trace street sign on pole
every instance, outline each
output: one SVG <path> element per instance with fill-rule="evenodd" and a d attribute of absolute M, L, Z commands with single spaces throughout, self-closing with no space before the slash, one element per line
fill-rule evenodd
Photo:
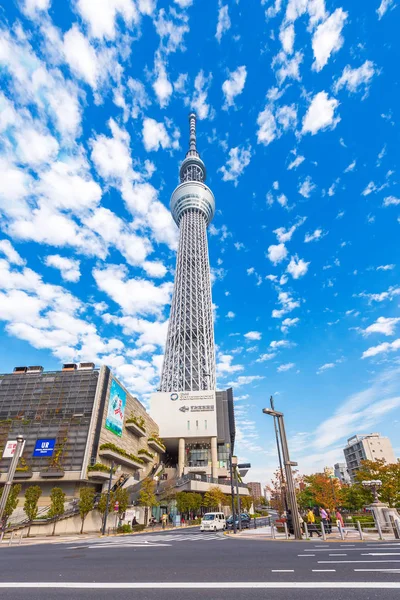
<path fill-rule="evenodd" d="M 7 440 L 3 453 L 2 458 L 13 458 L 18 444 L 18 440 L 9 440 L 8 442 Z M 24 440 L 21 447 L 18 458 L 22 455 L 24 448 L 25 444 L 25 440 Z"/>

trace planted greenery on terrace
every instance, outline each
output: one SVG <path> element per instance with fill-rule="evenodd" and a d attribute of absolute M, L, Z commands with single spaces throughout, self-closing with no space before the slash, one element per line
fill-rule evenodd
<path fill-rule="evenodd" d="M 126 420 L 126 424 L 133 423 L 135 424 L 141 429 L 145 432 L 146 430 L 144 417 L 140 415 L 135 415 L 132 411 L 130 415 Z"/>
<path fill-rule="evenodd" d="M 88 467 L 88 471 L 98 471 L 110 473 L 110 467 L 101 463 L 95 463 L 95 464 Z M 115 468 L 113 468 L 113 472 L 115 472 Z"/>
<path fill-rule="evenodd" d="M 140 449 L 138 453 L 140 455 L 145 455 L 150 458 L 152 459 L 154 458 L 154 454 L 145 449 Z"/>
<path fill-rule="evenodd" d="M 143 459 L 133 454 L 128 453 L 128 452 L 116 445 L 112 443 L 105 443 L 100 446 L 100 450 L 110 450 L 130 460 L 140 463 L 144 463 Z"/>
<path fill-rule="evenodd" d="M 166 450 L 166 447 L 161 438 L 156 434 L 152 434 L 148 439 L 148 443 L 152 441 L 159 445 L 159 446 L 165 450 Z"/>

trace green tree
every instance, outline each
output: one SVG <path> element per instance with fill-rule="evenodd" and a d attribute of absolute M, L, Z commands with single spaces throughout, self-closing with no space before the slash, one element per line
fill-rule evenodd
<path fill-rule="evenodd" d="M 178 492 L 176 495 L 176 503 L 177 509 L 179 514 L 185 514 L 188 512 L 189 508 L 189 493 L 187 492 Z"/>
<path fill-rule="evenodd" d="M 240 499 L 241 510 L 245 512 L 248 512 L 250 509 L 254 501 L 253 497 L 251 496 L 241 496 Z"/>
<path fill-rule="evenodd" d="M 220 510 L 222 506 L 228 504 L 228 500 L 224 493 L 222 492 L 220 488 L 216 486 L 213 486 L 205 493 L 203 501 L 203 506 L 211 510 L 215 509 Z"/>
<path fill-rule="evenodd" d="M 88 514 L 94 507 L 95 489 L 90 487 L 84 487 L 80 489 L 79 496 L 80 496 L 79 501 L 79 511 L 82 523 L 80 533 L 83 533 L 84 522 Z"/>
<path fill-rule="evenodd" d="M 317 504 L 312 488 L 308 486 L 301 490 L 296 493 L 298 505 L 301 510 L 304 510 Z"/>
<path fill-rule="evenodd" d="M 202 505 L 203 499 L 201 494 L 197 493 L 190 493 L 189 506 L 189 510 L 193 512 L 196 516 L 198 513 Z"/>
<path fill-rule="evenodd" d="M 360 469 L 357 472 L 355 477 L 357 482 L 360 483 L 365 480 L 380 480 L 382 483 L 382 487 L 378 490 L 378 494 L 381 501 L 388 503 L 390 507 L 400 507 L 400 462 L 389 464 L 383 460 L 371 461 L 365 460 L 367 461 L 362 461 Z"/>
<path fill-rule="evenodd" d="M 115 491 L 114 504 L 117 502 L 119 503 L 118 512 L 119 517 L 121 518 L 123 514 L 127 509 L 129 505 L 129 493 L 127 489 L 119 488 Z"/>
<path fill-rule="evenodd" d="M 21 485 L 19 484 L 11 486 L 11 487 L 3 514 L 2 519 L 3 524 L 4 528 L 5 527 L 10 517 L 14 511 L 17 507 L 18 503 L 18 496 L 21 490 Z M 4 486 L 0 491 L 0 499 L 4 490 Z"/>
<path fill-rule="evenodd" d="M 97 507 L 97 508 L 103 517 L 105 513 L 107 506 L 107 493 L 102 493 L 98 502 Z M 115 503 L 114 494 L 111 490 L 110 492 L 109 505 L 109 511 L 111 508 L 111 511 L 113 506 Z"/>
<path fill-rule="evenodd" d="M 29 522 L 27 537 L 29 537 L 32 521 L 36 518 L 38 511 L 38 501 L 42 493 L 41 487 L 37 486 L 29 486 L 26 490 L 25 495 L 24 510 L 28 518 Z"/>
<path fill-rule="evenodd" d="M 343 486 L 342 491 L 342 497 L 341 506 L 346 509 L 350 511 L 359 511 L 365 506 L 369 504 L 373 501 L 373 495 L 370 491 L 366 489 L 360 484 L 352 484 L 354 485 Z"/>
<path fill-rule="evenodd" d="M 139 495 L 138 501 L 139 505 L 145 507 L 145 516 L 144 521 L 147 526 L 148 520 L 148 508 L 151 508 L 157 504 L 155 492 L 155 481 L 151 478 L 147 478 L 143 480 Z"/>
<path fill-rule="evenodd" d="M 62 515 L 64 514 L 64 506 L 66 495 L 61 488 L 55 487 L 51 490 L 50 497 L 50 509 L 48 515 L 55 520 L 54 521 L 52 536 L 54 536 L 57 523 Z"/>

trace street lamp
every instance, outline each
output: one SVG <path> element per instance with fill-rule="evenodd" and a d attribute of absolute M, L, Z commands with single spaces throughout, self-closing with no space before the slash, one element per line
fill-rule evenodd
<path fill-rule="evenodd" d="M 1 524 L 3 515 L 11 488 L 19 459 L 22 453 L 25 440 L 23 436 L 19 434 L 16 437 L 16 444 L 14 452 L 12 456 L 11 462 L 8 470 L 7 477 L 0 500 L 0 526 Z"/>
<path fill-rule="evenodd" d="M 294 533 L 296 539 L 302 539 L 302 534 L 294 482 L 293 478 L 292 469 L 293 466 L 297 466 L 297 463 L 290 460 L 289 452 L 286 435 L 283 413 L 276 411 L 271 408 L 265 408 L 261 411 L 265 414 L 275 417 L 277 421 L 278 425 L 282 448 L 283 462 L 285 469 L 289 503 L 292 513 L 292 517 Z"/>
<path fill-rule="evenodd" d="M 378 491 L 382 486 L 382 481 L 380 480 L 366 480 L 362 481 L 362 486 L 368 489 L 373 492 L 374 498 L 374 503 L 379 503 L 380 501 L 378 495 Z"/>

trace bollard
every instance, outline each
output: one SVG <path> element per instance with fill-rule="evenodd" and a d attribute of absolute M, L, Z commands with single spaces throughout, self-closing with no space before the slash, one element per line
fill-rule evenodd
<path fill-rule="evenodd" d="M 341 524 L 339 520 L 338 523 L 338 527 L 341 538 L 343 540 L 345 539 L 344 534 L 344 532 Z"/>
<path fill-rule="evenodd" d="M 13 537 L 14 535 L 14 531 L 12 531 L 10 537 L 9 546 L 13 545 L 12 544 Z"/>
<path fill-rule="evenodd" d="M 309 535 L 308 526 L 306 522 L 304 520 L 304 527 L 306 539 L 309 539 Z"/>
<path fill-rule="evenodd" d="M 395 524 L 395 528 L 397 532 L 397 539 L 400 539 L 400 521 L 397 519 L 395 519 L 394 524 Z"/>
<path fill-rule="evenodd" d="M 289 539 L 289 536 L 287 524 L 286 522 L 282 523 L 284 524 L 285 533 L 286 539 Z"/>
<path fill-rule="evenodd" d="M 323 540 L 326 541 L 326 534 L 324 524 L 321 520 L 321 528 Z"/>
<path fill-rule="evenodd" d="M 276 540 L 275 531 L 275 526 L 273 522 L 271 522 L 271 531 L 272 539 Z"/>
<path fill-rule="evenodd" d="M 17 545 L 21 545 L 23 534 L 23 530 L 22 529 L 20 535 L 19 544 Z"/>
<path fill-rule="evenodd" d="M 363 533 L 360 522 L 358 520 L 357 522 L 357 526 L 359 533 L 361 541 L 362 540 L 364 539 Z"/>
<path fill-rule="evenodd" d="M 254 529 L 256 529 L 257 528 L 256 517 L 254 517 Z"/>
<path fill-rule="evenodd" d="M 376 524 L 378 532 L 379 538 L 379 539 L 383 541 L 384 540 L 382 532 L 381 523 L 380 525 L 379 519 L 376 519 Z"/>

